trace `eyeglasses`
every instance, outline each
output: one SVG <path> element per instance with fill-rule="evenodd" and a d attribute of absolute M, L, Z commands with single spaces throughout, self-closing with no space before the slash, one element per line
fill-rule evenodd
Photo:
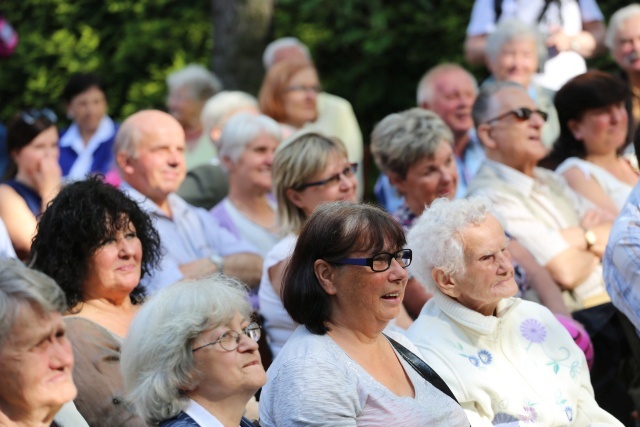
<path fill-rule="evenodd" d="M 399 263 L 402 268 L 405 268 L 411 264 L 412 258 L 412 249 L 404 249 L 394 253 L 379 253 L 369 258 L 347 258 L 334 262 L 336 264 L 354 265 L 363 266 L 368 266 L 375 272 L 384 272 L 390 268 L 392 260 L 394 259 Z"/>
<path fill-rule="evenodd" d="M 258 342 L 261 336 L 261 328 L 255 321 L 243 329 L 241 333 L 231 330 L 224 333 L 216 340 L 213 342 L 205 344 L 191 350 L 194 352 L 205 347 L 214 345 L 219 343 L 224 350 L 229 351 L 233 351 L 237 349 L 243 334 L 247 336 L 255 342 Z"/>
<path fill-rule="evenodd" d="M 301 191 L 309 187 L 316 186 L 320 186 L 328 184 L 338 183 L 340 181 L 340 177 L 343 176 L 346 178 L 352 177 L 357 171 L 358 167 L 358 163 L 352 163 L 340 172 L 327 178 L 322 180 L 298 185 L 292 188 L 297 191 Z"/>
<path fill-rule="evenodd" d="M 35 109 L 31 109 L 24 111 L 20 111 L 20 117 L 24 123 L 30 125 L 34 125 L 37 120 L 41 118 L 45 118 L 54 124 L 57 120 L 57 117 L 55 113 L 46 107 L 45 109 L 39 110 Z"/>
<path fill-rule="evenodd" d="M 517 120 L 522 121 L 529 120 L 534 113 L 539 115 L 545 123 L 548 117 L 548 113 L 540 110 L 533 110 L 529 108 L 525 107 L 521 107 L 507 112 L 496 117 L 486 121 L 485 123 L 489 124 L 489 123 L 503 119 L 511 115 L 515 116 Z"/>
<path fill-rule="evenodd" d="M 302 85 L 293 85 L 285 88 L 284 92 L 297 92 L 295 91 L 310 92 L 318 93 L 322 92 L 322 87 L 319 85 L 308 86 Z"/>

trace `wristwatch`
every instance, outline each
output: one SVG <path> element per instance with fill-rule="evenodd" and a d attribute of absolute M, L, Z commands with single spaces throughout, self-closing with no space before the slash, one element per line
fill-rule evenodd
<path fill-rule="evenodd" d="M 209 259 L 215 264 L 217 268 L 217 272 L 222 274 L 223 273 L 224 261 L 222 257 L 218 255 L 214 254 L 210 255 Z"/>
<path fill-rule="evenodd" d="M 596 234 L 591 230 L 587 228 L 584 232 L 584 238 L 586 242 L 586 249 L 589 250 L 596 244 L 597 240 Z"/>

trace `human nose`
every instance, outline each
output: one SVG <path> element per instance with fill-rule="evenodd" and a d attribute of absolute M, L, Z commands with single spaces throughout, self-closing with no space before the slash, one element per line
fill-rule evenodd
<path fill-rule="evenodd" d="M 498 269 L 499 273 L 505 273 L 514 267 L 513 266 L 510 253 L 507 248 L 504 250 L 499 252 L 496 256 L 496 260 L 498 264 Z"/>
<path fill-rule="evenodd" d="M 69 368 L 73 367 L 74 361 L 73 354 L 70 343 L 66 337 L 62 337 L 61 339 L 54 339 L 52 343 L 49 347 L 50 363 L 50 367 L 53 369 L 59 369 L 69 367 Z"/>
<path fill-rule="evenodd" d="M 242 352 L 251 351 L 257 351 L 259 346 L 257 341 L 255 341 L 245 333 L 241 333 L 239 336 L 238 349 L 238 351 Z"/>

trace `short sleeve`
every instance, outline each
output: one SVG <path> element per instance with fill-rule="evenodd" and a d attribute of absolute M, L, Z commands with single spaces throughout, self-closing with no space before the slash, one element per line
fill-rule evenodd
<path fill-rule="evenodd" d="M 582 18 L 582 22 L 603 21 L 604 19 L 603 15 L 600 9 L 595 0 L 579 0 L 579 4 Z"/>
<path fill-rule="evenodd" d="M 494 2 L 491 0 L 475 0 L 471 15 L 471 18 L 466 32 L 468 36 L 476 36 L 490 33 L 494 30 L 496 18 L 495 13 Z"/>

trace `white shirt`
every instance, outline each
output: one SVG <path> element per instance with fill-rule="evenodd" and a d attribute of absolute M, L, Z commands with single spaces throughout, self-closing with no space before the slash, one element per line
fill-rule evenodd
<path fill-rule="evenodd" d="M 115 132 L 115 124 L 106 114 L 102 119 L 96 131 L 85 146 L 82 136 L 80 134 L 78 127 L 74 122 L 61 138 L 59 142 L 61 147 L 70 147 L 79 155 L 65 178 L 69 181 L 83 180 L 90 171 L 93 161 L 93 155 L 102 143 L 110 139 Z"/>

